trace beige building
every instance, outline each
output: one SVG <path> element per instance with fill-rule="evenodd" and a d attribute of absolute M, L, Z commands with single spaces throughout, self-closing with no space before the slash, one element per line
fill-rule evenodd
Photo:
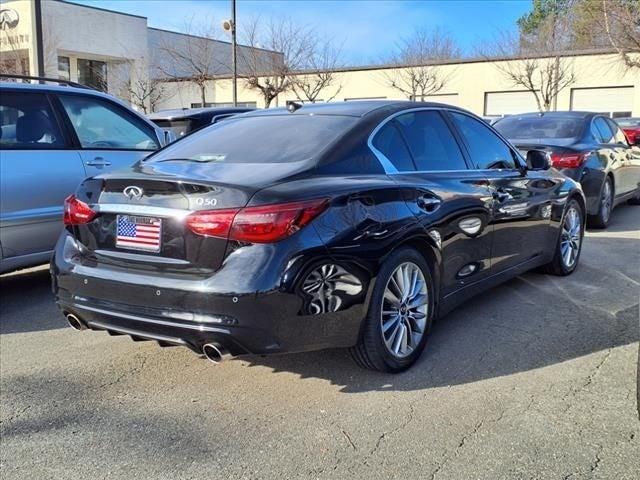
<path fill-rule="evenodd" d="M 227 75 L 231 71 L 224 61 L 231 58 L 231 43 L 148 27 L 147 18 L 59 0 L 41 0 L 44 76 L 72 81 L 106 91 L 129 101 L 140 98 L 131 91 L 137 86 L 148 85 L 148 79 L 158 77 L 173 69 L 172 75 L 181 76 L 180 65 L 167 63 L 161 49 L 170 47 L 176 51 L 197 47 L 211 56 L 210 71 L 213 75 Z M 0 7 L 0 72 L 27 75 L 38 75 L 36 31 L 36 0 L 2 0 Z M 252 49 L 260 55 L 276 55 L 281 58 L 281 54 L 258 49 Z"/>
<path fill-rule="evenodd" d="M 136 77 L 157 77 L 163 59 L 160 47 L 163 43 L 182 45 L 199 38 L 147 27 L 147 18 L 55 0 L 42 0 L 42 8 L 45 70 L 46 76 L 67 79 L 99 88 L 129 100 L 125 86 L 133 84 Z M 489 61 L 481 59 L 450 62 L 437 66 L 440 76 L 448 79 L 442 89 L 424 99 L 457 105 L 480 115 L 495 116 L 538 110 L 534 95 L 510 81 L 503 72 L 505 63 L 516 65 L 519 60 Z M 605 112 L 614 117 L 633 115 L 640 116 L 640 73 L 627 70 L 615 54 L 589 53 L 566 58 L 575 76 L 575 82 L 559 92 L 554 107 L 560 110 L 587 110 Z M 34 0 L 2 0 L 0 16 L 0 65 L 3 72 L 8 69 L 26 74 L 36 72 Z M 395 70 L 378 66 L 345 68 L 335 73 L 335 81 L 320 93 L 318 100 L 345 101 L 364 99 L 407 99 L 406 95 L 391 87 L 388 78 Z M 188 81 L 166 82 L 164 92 L 154 110 L 200 106 L 202 94 L 198 86 Z M 205 96 L 207 105 L 226 106 L 232 103 L 232 85 L 227 71 L 220 71 L 217 79 L 208 83 Z M 263 107 L 264 103 L 257 91 L 247 89 L 243 81 L 239 80 L 238 101 L 244 105 Z M 231 57 L 230 43 L 212 41 L 215 64 L 222 65 Z M 298 100 L 294 92 L 286 92 L 271 104 L 284 105 L 287 100 Z"/>
<path fill-rule="evenodd" d="M 448 79 L 443 88 L 436 93 L 426 96 L 424 100 L 451 104 L 465 108 L 479 115 L 498 116 L 529 111 L 538 111 L 535 96 L 524 88 L 513 84 L 504 73 L 504 64 L 508 62 L 515 65 L 520 60 L 505 60 L 501 62 L 474 59 L 447 63 L 438 66 L 441 76 Z M 576 82 L 558 92 L 556 110 L 585 110 L 603 112 L 615 117 L 634 115 L 640 117 L 640 72 L 627 70 L 617 55 L 608 53 L 591 53 L 568 57 L 563 62 L 573 70 Z M 334 83 L 320 93 L 318 100 L 345 101 L 371 99 L 407 99 L 406 95 L 391 87 L 389 80 L 391 69 L 374 66 L 343 69 L 336 73 Z M 187 82 L 168 84 L 172 96 L 159 104 L 159 109 L 186 107 L 197 101 L 199 91 Z M 208 95 L 215 103 L 223 104 L 231 101 L 232 90 L 230 78 L 222 78 L 209 84 Z M 255 101 L 260 108 L 264 104 L 255 91 L 247 90 L 239 79 L 239 99 L 246 102 Z M 280 95 L 274 105 L 284 105 L 287 100 L 298 100 L 297 96 L 291 91 Z"/>

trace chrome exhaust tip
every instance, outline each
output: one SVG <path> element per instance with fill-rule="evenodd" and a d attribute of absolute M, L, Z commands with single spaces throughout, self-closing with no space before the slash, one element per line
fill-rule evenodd
<path fill-rule="evenodd" d="M 66 318 L 69 326 L 75 330 L 79 331 L 84 330 L 88 327 L 75 315 L 71 313 L 66 312 L 65 315 Z"/>
<path fill-rule="evenodd" d="M 223 361 L 231 357 L 229 353 L 225 348 L 218 344 L 208 343 L 203 346 L 202 351 L 206 358 L 211 362 L 216 365 L 220 364 Z"/>

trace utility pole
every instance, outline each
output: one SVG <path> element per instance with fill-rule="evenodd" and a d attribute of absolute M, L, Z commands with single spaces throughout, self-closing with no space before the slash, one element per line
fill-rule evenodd
<path fill-rule="evenodd" d="M 231 25 L 232 47 L 232 59 L 233 81 L 233 106 L 237 108 L 237 52 L 236 29 L 236 0 L 232 0 L 232 16 Z"/>
<path fill-rule="evenodd" d="M 35 0 L 34 3 L 35 31 L 36 36 L 37 68 L 37 76 L 41 77 L 45 76 L 44 61 L 44 44 L 43 39 L 42 16 L 41 0 Z"/>

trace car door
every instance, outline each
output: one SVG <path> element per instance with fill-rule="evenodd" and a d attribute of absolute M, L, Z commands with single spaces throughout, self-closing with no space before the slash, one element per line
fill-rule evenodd
<path fill-rule="evenodd" d="M 469 168 L 463 153 L 444 116 L 438 109 L 419 109 L 400 114 L 385 124 L 373 139 L 373 147 L 391 161 L 397 171 L 391 175 L 404 193 L 405 201 L 426 232 L 440 242 L 443 264 L 441 285 L 443 297 L 489 275 L 492 236 L 489 228 L 491 197 L 486 180 L 481 172 Z"/>
<path fill-rule="evenodd" d="M 634 162 L 632 147 L 628 143 L 627 139 L 620 127 L 612 120 L 608 118 L 606 120 L 613 134 L 612 143 L 612 147 L 620 159 L 622 166 L 621 184 L 620 195 L 626 195 L 636 190 L 640 183 L 640 172 L 638 166 L 638 162 Z"/>
<path fill-rule="evenodd" d="M 515 150 L 492 129 L 483 122 L 463 112 L 451 111 L 450 115 L 460 134 L 474 166 L 488 181 L 493 199 L 492 214 L 493 238 L 491 258 L 492 273 L 498 273 L 513 268 L 544 255 L 554 243 L 551 234 L 550 218 L 553 193 L 558 185 L 542 172 L 527 171 Z"/>
<path fill-rule="evenodd" d="M 156 135 L 155 129 L 122 106 L 107 99 L 91 95 L 69 94 L 60 94 L 58 97 L 62 110 L 66 115 L 70 128 L 76 136 L 87 177 L 104 172 L 105 170 L 126 167 L 147 156 L 160 147 L 159 141 Z"/>
<path fill-rule="evenodd" d="M 65 197 L 74 191 L 85 175 L 80 155 L 74 151 L 46 92 L 3 88 L 0 98 L 0 241 L 2 245 L 3 263 L 17 261 L 17 257 L 36 256 L 35 262 L 42 261 L 53 248 L 62 227 L 63 204 Z M 26 260 L 16 267 L 30 263 Z"/>
<path fill-rule="evenodd" d="M 593 119 L 592 124 L 596 131 L 597 142 L 599 142 L 597 154 L 601 161 L 602 165 L 606 165 L 605 171 L 610 172 L 613 176 L 614 196 L 617 197 L 628 192 L 628 181 L 625 177 L 626 163 L 626 152 L 620 150 L 616 144 L 615 135 L 609 123 L 605 117 L 598 116 Z"/>

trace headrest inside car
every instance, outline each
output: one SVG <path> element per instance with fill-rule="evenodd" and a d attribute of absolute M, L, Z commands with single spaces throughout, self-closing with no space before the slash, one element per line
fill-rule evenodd
<path fill-rule="evenodd" d="M 51 122 L 47 115 L 41 111 L 32 111 L 18 118 L 16 124 L 16 138 L 18 142 L 35 142 L 39 140 L 47 133 L 53 133 L 53 130 Z"/>

